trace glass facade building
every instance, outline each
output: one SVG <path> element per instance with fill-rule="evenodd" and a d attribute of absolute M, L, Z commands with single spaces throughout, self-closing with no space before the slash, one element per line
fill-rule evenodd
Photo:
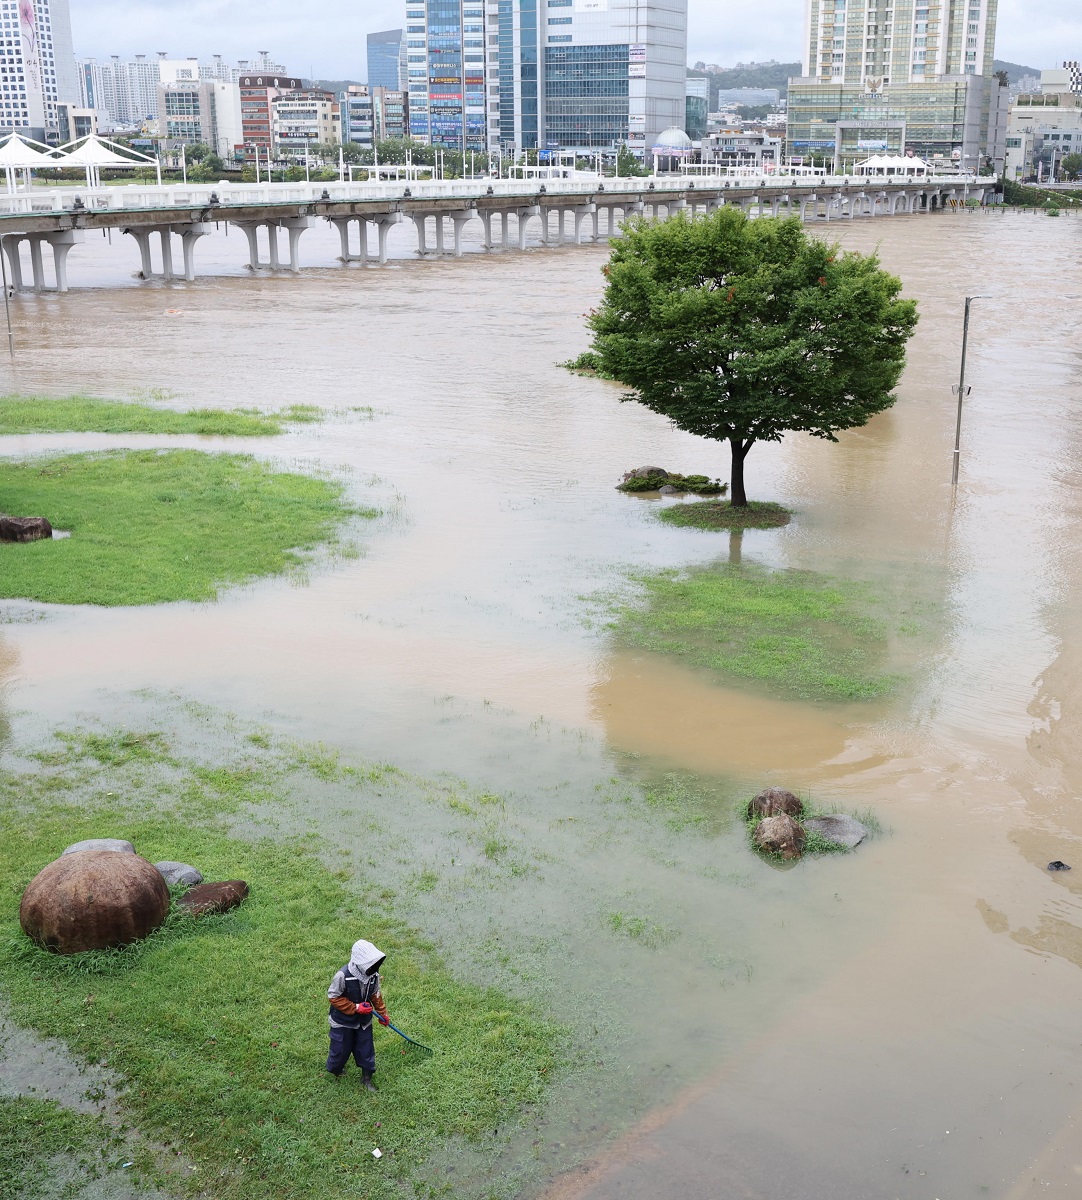
<path fill-rule="evenodd" d="M 643 155 L 664 128 L 685 125 L 685 101 L 687 0 L 489 0 L 489 62 L 499 106 L 494 132 L 502 146 L 519 150 L 596 152 L 626 144 Z"/>
<path fill-rule="evenodd" d="M 406 61 L 409 101 L 409 125 L 411 136 L 427 143 L 465 152 L 487 151 L 485 23 L 485 0 L 469 3 L 462 0 L 407 0 Z"/>
<path fill-rule="evenodd" d="M 405 85 L 404 73 L 405 61 L 404 32 L 401 28 L 369 34 L 367 38 L 367 65 L 369 86 L 386 88 L 390 90 L 401 90 Z"/>

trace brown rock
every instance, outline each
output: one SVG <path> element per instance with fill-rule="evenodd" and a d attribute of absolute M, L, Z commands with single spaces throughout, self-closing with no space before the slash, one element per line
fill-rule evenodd
<path fill-rule="evenodd" d="M 788 790 L 776 787 L 765 789 L 748 803 L 748 817 L 770 817 L 782 814 L 799 818 L 803 813 L 803 805 L 800 799 Z"/>
<path fill-rule="evenodd" d="M 669 478 L 669 472 L 663 468 L 650 466 L 646 466 L 634 469 L 624 474 L 623 479 L 626 482 L 631 479 L 640 478 L 649 478 L 655 476 L 665 478 Z"/>
<path fill-rule="evenodd" d="M 20 922 L 25 933 L 38 944 L 61 955 L 128 944 L 146 937 L 164 921 L 170 906 L 169 890 L 157 869 L 139 855 L 103 850 L 88 850 L 64 855 L 44 868 L 26 888 L 20 906 Z"/>
<path fill-rule="evenodd" d="M 52 538 L 53 529 L 49 521 L 42 517 L 15 517 L 0 513 L 0 542 L 27 542 Z"/>
<path fill-rule="evenodd" d="M 239 880 L 211 883 L 204 883 L 191 888 L 177 901 L 177 907 L 187 911 L 193 916 L 225 912 L 240 905 L 248 895 L 249 889 L 246 882 Z"/>
<path fill-rule="evenodd" d="M 805 841 L 804 829 L 788 815 L 782 814 L 765 818 L 758 824 L 753 835 L 756 846 L 764 852 L 776 855 L 787 860 L 799 859 L 803 852 Z"/>

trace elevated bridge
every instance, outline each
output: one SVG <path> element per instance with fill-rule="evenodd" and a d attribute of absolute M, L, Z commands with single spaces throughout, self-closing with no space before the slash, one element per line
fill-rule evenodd
<path fill-rule="evenodd" d="M 40 188 L 0 198 L 0 240 L 12 289 L 67 291 L 67 257 L 88 231 L 117 230 L 132 237 L 140 249 L 142 279 L 196 278 L 196 243 L 226 222 L 244 232 L 252 271 L 300 271 L 300 237 L 320 219 L 331 223 L 339 232 L 342 262 L 387 262 L 387 235 L 394 225 L 413 222 L 419 256 L 462 253 L 462 233 L 468 222 L 481 221 L 484 249 L 525 249 L 532 228 L 546 245 L 597 241 L 612 235 L 629 217 L 708 212 L 729 204 L 756 216 L 796 216 L 807 222 L 942 212 L 993 199 L 994 181 L 952 177 L 921 179 L 787 178 L 724 180 L 713 177 L 660 177 L 645 179 L 474 180 L 347 183 L 124 185 L 97 188 Z M 51 253 L 51 281 L 46 278 L 46 247 Z"/>

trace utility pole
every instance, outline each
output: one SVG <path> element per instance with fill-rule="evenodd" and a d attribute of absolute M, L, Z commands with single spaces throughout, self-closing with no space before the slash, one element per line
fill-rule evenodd
<path fill-rule="evenodd" d="M 970 389 L 965 386 L 966 362 L 971 305 L 974 299 L 989 297 L 980 295 L 966 296 L 965 302 L 959 382 L 955 389 L 958 398 L 955 441 L 953 453 L 952 474 L 952 487 L 956 487 L 958 482 L 960 461 L 960 443 L 963 401 Z"/>

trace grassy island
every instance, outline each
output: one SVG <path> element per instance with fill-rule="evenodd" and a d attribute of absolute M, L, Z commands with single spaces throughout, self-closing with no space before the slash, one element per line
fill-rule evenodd
<path fill-rule="evenodd" d="M 626 644 L 677 657 L 694 666 L 709 668 L 730 679 L 755 681 L 786 695 L 813 700 L 848 701 L 872 699 L 889 692 L 897 681 L 880 668 L 886 651 L 883 627 L 868 612 L 870 597 L 857 585 L 801 571 L 771 571 L 749 566 L 715 566 L 682 573 L 664 570 L 637 578 L 645 592 L 645 604 L 622 606 L 615 626 L 618 638 Z"/>
<path fill-rule="evenodd" d="M 752 528 L 774 528 L 786 525 L 791 521 L 792 512 L 778 504 L 771 502 L 750 501 L 744 506 L 735 506 L 727 501 L 713 500 L 671 505 L 661 509 L 658 515 L 659 519 L 674 526 L 712 530 L 740 530 Z"/>
<path fill-rule="evenodd" d="M 344 485 L 332 480 L 278 470 L 249 456 L 177 449 L 85 453 L 14 462 L 0 460 L 0 512 L 47 517 L 56 530 L 71 533 L 69 538 L 23 544 L 0 544 L 0 598 L 19 598 L 61 604 L 138 605 L 180 600 L 214 600 L 222 587 L 289 570 L 302 562 L 301 553 L 333 538 L 338 524 L 348 516 L 376 517 L 376 509 L 350 509 L 343 500 Z"/>
<path fill-rule="evenodd" d="M 83 396 L 60 398 L 9 396 L 0 398 L 0 435 L 72 432 L 176 434 L 232 436 L 270 436 L 282 434 L 287 425 L 313 423 L 322 419 L 322 409 L 309 405 L 294 405 L 277 412 L 265 413 L 250 409 L 216 409 L 176 410 L 138 402 L 122 402 Z"/>
<path fill-rule="evenodd" d="M 16 1023 L 63 1042 L 82 1059 L 106 1065 L 123 1086 L 117 1103 L 133 1138 L 163 1151 L 134 1156 L 137 1179 L 182 1194 L 212 1195 L 220 1200 L 388 1199 L 430 1193 L 424 1175 L 426 1158 L 448 1138 L 477 1142 L 542 1098 L 563 1036 L 558 1026 L 527 1004 L 448 970 L 434 947 L 396 917 L 393 892 L 362 883 L 367 873 L 324 864 L 316 838 L 286 841 L 231 835 L 228 822 L 280 801 L 328 768 L 316 753 L 264 750 L 266 738 L 250 737 L 247 752 L 212 766 L 186 756 L 155 731 L 69 732 L 0 773 L 0 975 L 6 1007 Z M 208 879 L 245 879 L 252 892 L 233 913 L 196 919 L 175 914 L 150 939 L 126 949 L 60 957 L 38 949 L 19 931 L 19 895 L 33 876 L 74 840 L 107 834 L 128 837 L 147 860 L 173 859 L 196 864 Z M 376 1029 L 378 1094 L 363 1093 L 354 1066 L 339 1081 L 327 1075 L 327 984 L 360 935 L 389 952 L 384 991 L 393 1022 L 434 1049 L 433 1057 L 416 1056 L 393 1032 Z M 30 1099 L 0 1108 L 3 1145 L 98 1155 L 96 1131 L 81 1119 Z M 365 766 L 366 780 L 391 775 L 394 768 Z M 28 1195 L 52 1195 L 38 1174 Z M 196 1170 L 186 1179 L 181 1162 Z"/>

